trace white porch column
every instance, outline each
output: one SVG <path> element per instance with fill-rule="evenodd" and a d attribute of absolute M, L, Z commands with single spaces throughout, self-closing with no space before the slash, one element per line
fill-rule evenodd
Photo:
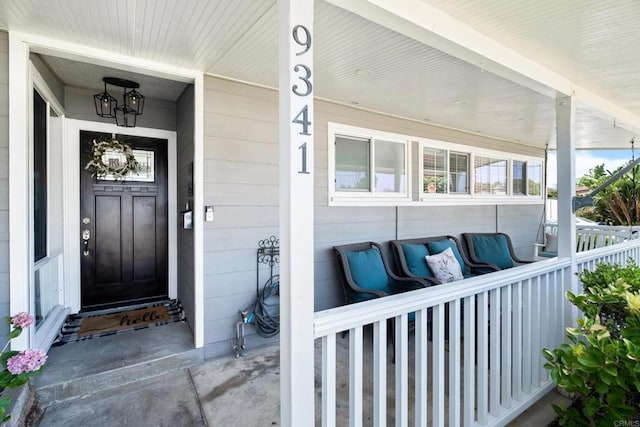
<path fill-rule="evenodd" d="M 280 181 L 280 332 L 281 344 L 280 358 L 281 426 L 314 426 L 314 285 L 313 200 L 313 87 L 312 83 L 313 53 L 312 44 L 313 22 L 313 0 L 279 0 L 279 77 Z"/>
<path fill-rule="evenodd" d="M 567 257 L 573 256 L 575 262 L 576 241 L 575 232 L 575 217 L 572 211 L 572 199 L 575 194 L 575 143 L 574 139 L 575 127 L 575 99 L 570 96 L 556 98 L 556 121 L 557 143 L 557 167 L 558 189 L 558 256 Z"/>
<path fill-rule="evenodd" d="M 575 275 L 577 270 L 576 257 L 576 240 L 575 217 L 572 208 L 572 199 L 575 194 L 575 104 L 576 99 L 570 95 L 556 98 L 557 163 L 558 193 L 558 257 L 571 257 L 571 268 L 564 279 L 568 289 L 576 294 L 578 281 Z M 564 325 L 572 324 L 576 317 L 570 308 L 565 314 Z M 565 300 L 565 304 L 569 305 Z"/>
<path fill-rule="evenodd" d="M 30 220 L 32 213 L 29 202 L 30 195 L 29 190 L 30 171 L 29 161 L 29 97 L 33 95 L 29 88 L 29 49 L 26 43 L 10 31 L 9 36 L 9 233 L 10 311 L 9 316 L 24 311 L 34 314 L 31 308 L 29 298 L 31 278 L 31 260 L 30 247 L 32 236 L 30 230 Z M 29 346 L 29 338 L 35 328 L 32 328 L 11 341 L 11 349 L 21 350 Z"/>

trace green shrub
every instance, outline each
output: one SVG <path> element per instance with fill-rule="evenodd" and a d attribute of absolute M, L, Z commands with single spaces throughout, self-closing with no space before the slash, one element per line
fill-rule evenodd
<path fill-rule="evenodd" d="M 554 407 L 560 418 L 560 425 L 614 425 L 614 421 L 625 421 L 638 420 L 640 407 L 640 268 L 630 261 L 627 266 L 599 264 L 593 272 L 585 271 L 579 275 L 584 287 L 584 294 L 577 295 L 567 292 L 567 299 L 582 312 L 583 317 L 577 320 L 578 328 L 567 328 L 569 342 L 554 350 L 544 349 L 543 353 L 548 362 L 543 366 L 549 369 L 552 379 L 559 387 L 576 396 L 575 404 L 569 408 Z"/>

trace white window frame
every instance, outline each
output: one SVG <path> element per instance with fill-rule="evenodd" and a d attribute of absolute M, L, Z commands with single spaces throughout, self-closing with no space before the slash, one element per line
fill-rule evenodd
<path fill-rule="evenodd" d="M 472 185 L 470 189 L 472 195 L 478 198 L 486 199 L 487 198 L 503 199 L 511 196 L 512 182 L 512 176 L 511 172 L 512 168 L 512 162 L 508 154 L 495 151 L 486 152 L 486 151 L 472 152 L 471 165 L 470 167 L 471 171 Z M 506 163 L 505 180 L 506 178 L 505 187 L 505 194 L 501 195 L 497 194 L 479 194 L 475 192 L 475 186 L 476 182 L 475 177 L 475 161 L 477 157 L 487 157 L 493 160 L 505 161 Z"/>
<path fill-rule="evenodd" d="M 544 191 L 544 160 L 540 158 L 532 157 L 518 156 L 514 156 L 510 162 L 511 192 L 514 198 L 542 198 Z M 541 170 L 541 195 L 532 195 L 528 194 L 528 170 L 529 164 L 534 162 L 540 164 Z M 514 194 L 513 191 L 514 180 L 513 179 L 513 161 L 519 161 L 525 163 L 525 194 Z"/>
<path fill-rule="evenodd" d="M 421 138 L 413 138 L 418 144 L 418 176 L 416 181 L 418 186 L 418 200 L 415 204 L 426 205 L 466 205 L 494 203 L 499 204 L 538 204 L 543 203 L 543 196 L 545 185 L 543 173 L 540 195 L 513 195 L 513 161 L 532 162 L 539 163 L 544 171 L 544 159 L 539 157 L 513 154 L 496 150 L 492 150 L 431 139 Z M 451 153 L 460 153 L 468 155 L 469 193 L 464 194 L 458 193 L 426 193 L 422 184 L 424 175 L 423 151 L 425 147 L 447 150 L 447 165 Z M 475 176 L 474 167 L 475 159 L 479 156 L 495 158 L 507 160 L 507 176 L 506 191 L 505 195 L 487 194 L 475 194 Z"/>
<path fill-rule="evenodd" d="M 29 303 L 29 311 L 35 316 L 36 311 L 35 306 L 35 276 L 40 269 L 45 267 L 50 263 L 57 264 L 58 300 L 41 325 L 29 329 L 29 341 L 39 348 L 48 349 L 58 333 L 61 324 L 69 311 L 64 305 L 64 289 L 62 285 L 65 279 L 63 264 L 63 257 L 64 245 L 60 241 L 61 247 L 51 250 L 51 212 L 50 207 L 52 194 L 47 190 L 47 201 L 46 256 L 34 263 L 34 244 L 32 234 L 29 238 L 29 293 L 31 297 Z M 51 111 L 54 111 L 63 123 L 65 116 L 64 109 L 49 86 L 33 64 L 29 62 L 28 118 L 29 122 L 29 181 L 28 185 L 29 228 L 31 234 L 34 230 L 33 206 L 34 200 L 33 165 L 34 135 L 33 106 L 34 91 L 38 92 L 46 104 L 46 139 L 47 186 L 51 185 L 51 179 L 52 167 L 61 167 L 52 164 L 52 152 Z M 59 136 L 61 146 L 64 129 L 61 127 Z"/>
<path fill-rule="evenodd" d="M 377 206 L 407 204 L 411 202 L 412 189 L 411 156 L 411 137 L 404 135 L 374 130 L 341 124 L 328 122 L 328 188 L 329 206 L 347 206 L 358 205 Z M 336 148 L 335 144 L 336 136 L 342 136 L 371 140 L 369 161 L 370 177 L 371 181 L 369 191 L 337 191 L 335 187 L 335 177 L 336 167 L 335 160 Z M 375 183 L 375 140 L 382 140 L 386 142 L 398 143 L 404 145 L 405 183 L 405 192 L 377 192 L 373 191 Z"/>
<path fill-rule="evenodd" d="M 458 201 L 463 198 L 468 200 L 472 192 L 473 179 L 472 166 L 473 159 L 471 147 L 467 146 L 440 141 L 431 139 L 417 138 L 418 144 L 418 186 L 419 188 L 418 197 L 420 201 L 432 200 L 451 201 Z M 451 193 L 450 190 L 446 193 L 429 193 L 424 191 L 423 181 L 424 177 L 424 162 L 423 156 L 424 148 L 438 149 L 447 151 L 447 179 L 448 181 L 450 154 L 451 152 L 468 155 L 468 176 L 469 193 Z"/>

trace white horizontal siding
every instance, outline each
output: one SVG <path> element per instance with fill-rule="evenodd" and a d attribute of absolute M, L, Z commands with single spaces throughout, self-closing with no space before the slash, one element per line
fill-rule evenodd
<path fill-rule="evenodd" d="M 177 116 L 177 203 L 179 212 L 186 208 L 187 203 L 191 202 L 192 207 L 193 198 L 188 196 L 188 182 L 192 171 L 191 166 L 194 159 L 194 130 L 192 124 L 194 120 L 194 88 L 191 84 L 178 99 L 176 108 Z M 178 297 L 184 308 L 187 320 L 193 329 L 195 322 L 195 297 L 194 252 L 194 241 L 193 230 L 185 229 L 179 226 L 177 233 L 177 271 Z"/>
<path fill-rule="evenodd" d="M 253 268 L 239 271 L 229 272 L 223 272 L 205 275 L 204 280 L 204 284 L 218 284 L 221 286 L 205 286 L 205 291 L 204 296 L 205 300 L 217 298 L 237 294 L 245 294 L 252 291 L 255 295 L 256 285 L 256 266 L 254 260 Z M 268 277 L 268 266 L 262 266 L 260 272 L 265 279 Z M 222 284 L 227 282 L 228 286 L 222 286 Z"/>
<path fill-rule="evenodd" d="M 543 205 L 516 206 L 512 205 L 510 206 L 498 206 L 498 215 L 499 231 L 509 235 L 517 255 L 524 259 L 531 259 L 533 256 L 534 244 L 543 220 Z"/>
<path fill-rule="evenodd" d="M 429 207 L 399 207 L 399 238 L 414 238 L 435 235 L 453 235 L 457 237 L 461 232 L 495 232 L 495 206 L 487 205 L 480 206 L 458 207 L 437 206 Z"/>

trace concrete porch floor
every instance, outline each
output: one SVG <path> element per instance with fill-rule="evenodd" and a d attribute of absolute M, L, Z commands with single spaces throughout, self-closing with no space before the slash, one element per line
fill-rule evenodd
<path fill-rule="evenodd" d="M 248 350 L 246 356 L 236 359 L 229 350 L 229 356 L 203 361 L 201 350 L 193 349 L 190 330 L 184 322 L 54 347 L 50 352 L 45 373 L 35 379 L 36 401 L 41 413 L 41 417 L 30 425 L 39 426 L 267 426 L 280 425 L 279 406 L 279 346 L 274 344 Z M 342 380 L 348 364 L 347 349 L 349 338 L 337 338 L 338 356 L 338 385 L 337 426 L 348 426 L 348 385 Z M 514 421 L 511 425 L 524 426 L 546 426 L 556 418 L 549 403 L 565 400 L 557 392 L 551 392 L 541 401 Z M 316 382 L 317 392 L 316 425 L 320 424 L 320 374 L 318 360 L 316 366 Z M 364 401 L 364 425 L 371 425 L 371 401 Z M 365 369 L 363 381 L 365 389 L 364 395 L 370 395 L 370 370 Z M 393 364 L 388 370 L 389 399 L 393 400 Z M 392 408 L 388 416 L 389 425 L 394 425 Z M 370 346 L 370 339 L 365 335 L 365 349 Z M 365 352 L 365 367 L 372 352 Z"/>

